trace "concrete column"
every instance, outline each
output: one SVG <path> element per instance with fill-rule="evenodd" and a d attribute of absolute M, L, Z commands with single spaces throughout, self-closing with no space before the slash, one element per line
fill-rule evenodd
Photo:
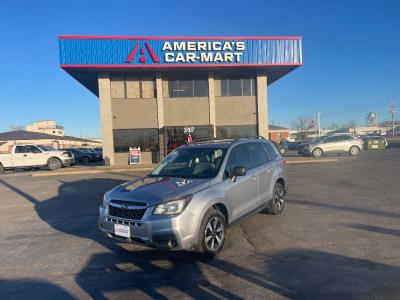
<path fill-rule="evenodd" d="M 157 72 L 156 76 L 156 80 L 157 100 L 157 117 L 158 121 L 159 137 L 160 159 L 164 158 L 165 157 L 164 136 L 164 119 L 163 98 L 163 87 L 162 74 Z"/>
<path fill-rule="evenodd" d="M 99 73 L 98 76 L 99 98 L 100 115 L 101 123 L 102 146 L 103 150 L 103 158 L 111 164 L 109 165 L 114 165 L 114 154 L 113 131 L 113 117 L 112 113 L 111 96 L 110 78 L 108 73 Z"/>
<path fill-rule="evenodd" d="M 268 127 L 268 109 L 267 86 L 267 76 L 263 73 L 259 72 L 257 75 L 257 115 L 258 135 L 263 137 L 269 140 Z"/>
<path fill-rule="evenodd" d="M 209 91 L 209 122 L 213 127 L 213 137 L 216 138 L 216 124 L 215 105 L 215 90 L 214 79 L 214 75 L 213 73 L 209 73 L 208 79 Z"/>

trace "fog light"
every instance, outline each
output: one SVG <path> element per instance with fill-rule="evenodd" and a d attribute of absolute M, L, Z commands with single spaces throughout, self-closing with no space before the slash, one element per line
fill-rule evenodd
<path fill-rule="evenodd" d="M 168 242 L 168 247 L 170 248 L 174 248 L 178 245 L 177 244 L 175 241 L 171 240 L 169 241 Z"/>

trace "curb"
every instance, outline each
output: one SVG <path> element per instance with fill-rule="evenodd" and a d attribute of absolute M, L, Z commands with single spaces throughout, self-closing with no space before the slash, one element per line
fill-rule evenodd
<path fill-rule="evenodd" d="M 103 173 L 114 172 L 144 171 L 149 171 L 153 169 L 153 167 L 143 167 L 141 168 L 135 168 L 115 169 L 100 169 L 96 170 L 66 171 L 54 172 L 38 173 L 30 174 L 31 177 L 41 177 L 54 176 L 70 175 L 91 174 L 98 174 Z"/>
<path fill-rule="evenodd" d="M 337 159 L 318 159 L 320 160 L 313 159 L 315 160 L 310 159 L 308 160 L 295 160 L 289 161 L 291 160 L 286 160 L 286 163 L 289 164 L 294 164 L 311 163 L 317 163 L 332 162 L 336 162 L 339 160 Z"/>

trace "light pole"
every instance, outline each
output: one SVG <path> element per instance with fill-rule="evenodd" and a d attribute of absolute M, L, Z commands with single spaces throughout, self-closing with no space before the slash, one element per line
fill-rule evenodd
<path fill-rule="evenodd" d="M 318 130 L 318 137 L 320 137 L 320 114 L 323 112 L 317 112 L 317 116 Z"/>
<path fill-rule="evenodd" d="M 394 134 L 395 128 L 394 130 L 395 126 L 395 114 L 397 113 L 395 105 L 395 99 L 396 98 L 392 97 L 392 105 L 391 103 L 389 112 L 391 115 L 392 131 L 392 136 L 396 135 Z"/>

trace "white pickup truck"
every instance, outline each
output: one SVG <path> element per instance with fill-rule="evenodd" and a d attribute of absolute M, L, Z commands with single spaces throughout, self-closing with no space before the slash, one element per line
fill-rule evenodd
<path fill-rule="evenodd" d="M 28 169 L 34 167 L 40 167 L 47 166 L 51 171 L 56 170 L 60 168 L 65 166 L 69 166 L 75 163 L 74 155 L 70 152 L 60 150 L 56 150 L 52 148 L 41 145 L 29 144 L 18 144 L 13 146 L 11 153 L 0 154 L 0 173 L 6 169 L 10 169 L 21 168 Z"/>

